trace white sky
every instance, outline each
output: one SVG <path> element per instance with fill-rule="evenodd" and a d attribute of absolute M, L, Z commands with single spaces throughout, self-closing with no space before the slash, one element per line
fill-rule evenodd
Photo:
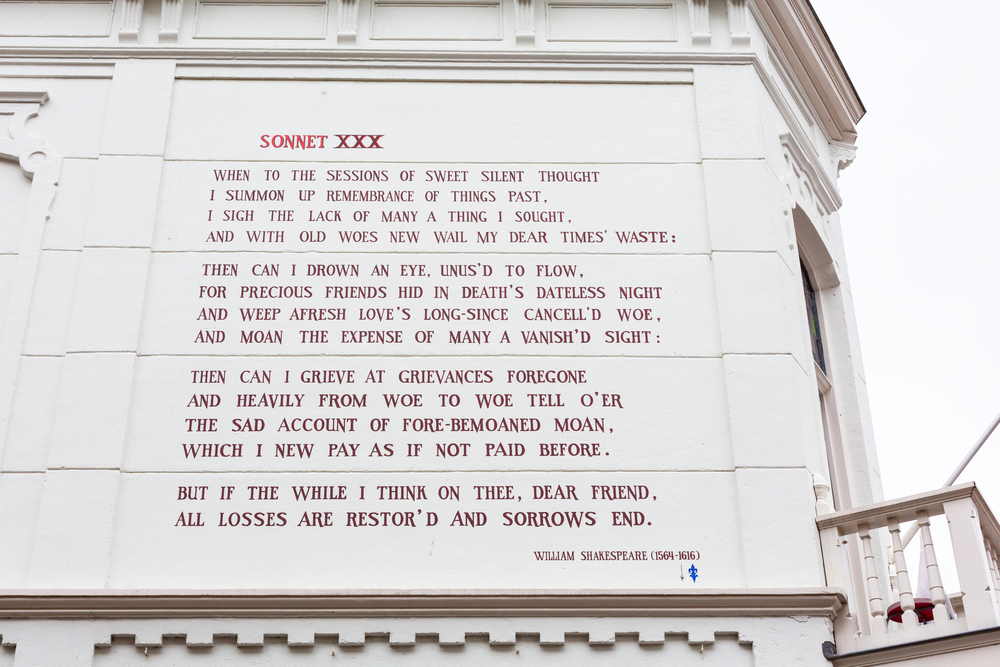
<path fill-rule="evenodd" d="M 898 497 L 935 489 L 948 477 L 1000 409 L 1000 210 L 1000 165 L 1000 63 L 996 51 L 996 26 L 1000 24 L 1000 2 L 933 3 L 922 0 L 812 0 L 868 111 L 859 124 L 858 159 L 841 174 L 840 185 L 845 202 L 841 216 L 886 498 Z M 1000 514 L 1000 428 L 958 481 L 976 481 L 995 513 Z"/>

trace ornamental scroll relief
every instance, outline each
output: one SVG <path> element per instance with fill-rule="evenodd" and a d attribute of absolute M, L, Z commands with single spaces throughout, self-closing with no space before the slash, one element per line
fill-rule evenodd
<path fill-rule="evenodd" d="M 0 91 L 0 117 L 10 116 L 7 132 L 10 138 L 0 135 L 0 158 L 16 161 L 32 183 L 20 241 L 0 347 L 0 427 L 5 431 L 10 409 L 32 295 L 44 228 L 55 193 L 61 163 L 58 154 L 42 140 L 29 135 L 26 128 L 27 121 L 38 113 L 40 108 L 48 99 L 47 93 L 39 91 Z"/>

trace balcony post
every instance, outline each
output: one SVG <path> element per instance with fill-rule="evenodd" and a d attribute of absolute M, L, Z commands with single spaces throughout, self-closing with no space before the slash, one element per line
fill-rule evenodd
<path fill-rule="evenodd" d="M 917 511 L 917 518 L 920 529 L 924 558 L 929 584 L 931 601 L 934 605 L 933 614 L 936 623 L 950 621 L 950 616 L 946 606 L 947 599 L 940 573 L 932 540 L 929 515 L 926 511 Z"/>
<path fill-rule="evenodd" d="M 860 523 L 858 527 L 858 534 L 862 542 L 863 548 L 868 601 L 871 617 L 872 634 L 886 633 L 885 605 L 881 594 L 874 555 L 871 543 L 871 537 L 868 523 Z"/>
<path fill-rule="evenodd" d="M 998 565 L 996 552 L 990 540 L 984 536 L 984 542 L 986 553 L 988 563 L 989 561 L 994 587 L 995 595 L 998 599 L 998 603 L 1000 603 L 1000 587 L 997 586 L 1000 584 L 1000 569 L 998 569 Z"/>
<path fill-rule="evenodd" d="M 848 594 L 849 601 L 834 620 L 834 632 L 838 642 L 845 642 L 847 637 L 853 640 L 857 633 L 856 622 L 850 612 L 850 596 L 844 574 L 844 560 L 839 529 L 835 527 L 820 530 L 820 539 L 826 577 L 827 586 L 842 589 Z M 834 512 L 829 500 L 831 488 L 822 475 L 817 472 L 814 476 L 814 492 L 817 500 L 816 505 L 817 517 Z"/>
<path fill-rule="evenodd" d="M 898 578 L 896 572 L 893 548 L 891 544 L 886 545 L 887 553 L 887 560 L 889 572 L 889 579 L 893 603 L 898 602 L 899 598 Z"/>
<path fill-rule="evenodd" d="M 1000 616 L 998 612 L 990 561 L 987 557 L 978 511 L 972 497 L 964 497 L 942 503 L 948 520 L 959 578 L 959 582 L 963 593 L 963 605 L 969 631 L 1000 625 Z"/>
<path fill-rule="evenodd" d="M 902 623 L 904 628 L 913 628 L 919 626 L 919 620 L 915 612 L 915 603 L 904 554 L 900 534 L 899 523 L 897 517 L 887 517 L 887 525 L 891 536 L 894 553 L 894 560 L 896 567 L 900 601 L 902 612 Z"/>

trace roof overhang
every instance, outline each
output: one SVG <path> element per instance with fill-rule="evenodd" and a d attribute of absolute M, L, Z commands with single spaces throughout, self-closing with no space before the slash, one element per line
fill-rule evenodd
<path fill-rule="evenodd" d="M 836 141 L 853 144 L 857 136 L 856 127 L 866 110 L 825 30 L 809 0 L 754 0 L 755 6 L 777 43 L 830 138 Z"/>

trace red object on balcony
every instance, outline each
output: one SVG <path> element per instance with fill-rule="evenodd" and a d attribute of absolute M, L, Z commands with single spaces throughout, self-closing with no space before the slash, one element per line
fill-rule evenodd
<path fill-rule="evenodd" d="M 934 605 L 930 598 L 914 598 L 915 612 L 922 624 L 930 622 L 934 620 L 933 613 Z M 902 624 L 902 618 L 903 612 L 901 607 L 901 603 L 897 602 L 887 608 L 887 616 L 888 620 Z"/>

